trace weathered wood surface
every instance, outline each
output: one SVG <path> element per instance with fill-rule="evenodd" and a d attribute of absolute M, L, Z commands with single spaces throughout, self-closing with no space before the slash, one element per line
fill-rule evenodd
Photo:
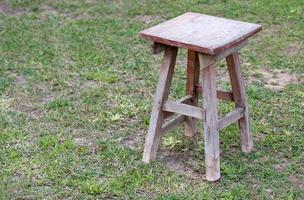
<path fill-rule="evenodd" d="M 231 55 L 226 58 L 229 73 L 231 81 L 232 88 L 234 100 L 236 104 L 236 107 L 245 109 L 244 110 L 244 117 L 243 117 L 238 121 L 240 129 L 241 137 L 241 148 L 243 152 L 249 152 L 252 150 L 253 144 L 252 136 L 251 132 L 249 114 L 249 109 L 248 107 L 246 95 L 244 83 L 242 72 L 240 64 L 239 54 L 237 53 L 236 53 Z"/>
<path fill-rule="evenodd" d="M 154 42 L 184 48 L 211 55 L 216 55 L 228 49 L 236 46 L 246 40 L 251 36 L 258 32 L 262 29 L 260 25 L 256 24 L 250 23 L 218 17 L 189 12 L 140 32 L 141 37 Z"/>
<path fill-rule="evenodd" d="M 192 99 L 192 96 L 188 95 L 185 96 L 175 102 L 182 103 L 186 104 L 191 103 Z M 164 117 L 165 119 L 169 117 L 175 113 L 165 111 Z"/>
<path fill-rule="evenodd" d="M 151 53 L 154 54 L 158 54 L 165 50 L 165 48 L 168 46 L 154 42 L 153 43 L 151 46 Z"/>
<path fill-rule="evenodd" d="M 166 101 L 163 106 L 163 110 L 169 112 L 177 113 L 180 114 L 193 117 L 200 119 L 203 119 L 202 108 L 194 106 L 181 103 L 173 101 Z"/>
<path fill-rule="evenodd" d="M 198 57 L 199 57 L 200 69 L 201 70 L 202 70 L 207 67 L 212 65 L 215 64 L 216 61 L 215 56 L 208 55 L 204 54 L 199 54 Z"/>
<path fill-rule="evenodd" d="M 227 49 L 223 51 L 216 55 L 198 54 L 199 58 L 199 61 L 201 64 L 200 70 L 204 70 L 202 69 L 211 65 L 213 65 L 218 61 L 222 59 L 227 57 L 228 56 L 234 54 L 232 53 L 237 53 L 241 48 L 248 44 L 248 40 L 247 39 L 232 47 Z"/>
<path fill-rule="evenodd" d="M 244 116 L 244 109 L 242 108 L 235 108 L 237 109 L 229 113 L 221 119 L 218 122 L 218 130 L 220 130 L 224 128 L 237 121 Z"/>
<path fill-rule="evenodd" d="M 157 86 L 156 95 L 155 93 L 153 104 L 148 133 L 146 137 L 144 150 L 143 157 L 143 161 L 148 164 L 150 161 L 155 159 L 160 139 L 162 126 L 164 119 L 164 111 L 162 111 L 162 106 L 164 102 L 168 99 L 170 87 L 174 70 L 178 48 L 174 47 L 167 47 L 165 51 L 162 65 L 160 69 L 158 85 Z"/>
<path fill-rule="evenodd" d="M 240 52 L 238 51 L 249 43 L 248 39 L 246 39 L 244 40 L 238 44 L 233 47 L 227 49 L 223 51 L 215 56 L 215 60 L 217 60 L 217 61 L 227 57 L 228 56 L 234 53 Z"/>
<path fill-rule="evenodd" d="M 232 92 L 223 90 L 218 90 L 216 91 L 217 97 L 217 98 L 225 101 L 234 101 Z M 198 85 L 196 85 L 196 87 L 197 93 L 202 94 L 203 92 L 202 86 Z"/>
<path fill-rule="evenodd" d="M 181 123 L 185 121 L 185 116 L 183 115 L 178 115 L 165 124 L 163 126 L 161 130 L 161 134 L 163 135 L 169 131 L 170 129 L 174 128 L 180 124 Z"/>
<path fill-rule="evenodd" d="M 186 90 L 186 94 L 192 96 L 191 100 L 190 105 L 197 106 L 199 96 L 195 87 L 195 86 L 199 84 L 199 78 L 200 68 L 199 64 L 198 53 L 194 51 L 190 50 L 188 50 L 187 67 L 187 73 Z M 196 135 L 197 129 L 196 125 L 197 123 L 197 119 L 195 118 L 186 116 L 185 125 L 185 136 L 189 137 L 193 137 Z"/>
<path fill-rule="evenodd" d="M 216 88 L 216 75 L 215 68 L 212 64 L 211 66 L 207 67 L 202 70 L 202 76 L 203 84 L 202 82 L 203 92 L 203 102 L 204 124 L 204 130 L 205 152 L 206 174 L 206 179 L 209 181 L 217 181 L 220 177 L 220 162 L 219 139 L 219 132 L 217 127 L 218 125 L 217 105 Z"/>

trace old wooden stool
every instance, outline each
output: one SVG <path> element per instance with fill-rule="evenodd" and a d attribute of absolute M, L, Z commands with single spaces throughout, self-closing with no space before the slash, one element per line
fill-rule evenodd
<path fill-rule="evenodd" d="M 262 29 L 260 25 L 211 16 L 194 13 L 185 13 L 185 14 L 140 32 L 141 37 L 153 42 L 152 50 L 154 54 L 165 51 L 162 66 L 161 64 L 159 79 L 153 105 L 148 133 L 146 138 L 143 157 L 143 161 L 147 163 L 151 160 L 155 159 L 161 136 L 170 129 L 185 121 L 185 135 L 192 138 L 196 133 L 196 119 L 202 119 L 204 123 L 205 156 L 206 168 L 206 180 L 213 181 L 220 179 L 219 131 L 237 120 L 240 128 L 240 135 L 241 148 L 243 152 L 250 152 L 253 146 L 252 136 L 250 130 L 249 113 L 238 51 L 248 43 L 248 38 Z M 184 48 L 188 49 L 187 73 L 186 96 L 178 101 L 172 101 L 168 100 L 169 91 L 174 70 L 178 48 Z M 216 74 L 214 66 L 215 62 L 226 57 L 232 88 L 232 92 L 224 91 L 216 89 Z M 218 119 L 217 108 L 217 98 L 235 102 L 236 109 L 228 114 L 223 119 Z M 197 107 L 199 93 L 202 93 L 203 99 L 203 108 Z M 164 125 L 164 120 L 174 113 L 178 115 Z M 199 84 L 199 76 L 201 70 L 202 85 Z"/>

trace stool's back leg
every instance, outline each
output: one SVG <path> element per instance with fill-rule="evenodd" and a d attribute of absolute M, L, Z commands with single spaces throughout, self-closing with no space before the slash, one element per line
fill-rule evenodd
<path fill-rule="evenodd" d="M 156 92 L 154 98 L 152 110 L 149 127 L 148 133 L 146 138 L 143 156 L 143 161 L 148 164 L 150 160 L 154 160 L 156 156 L 157 151 L 161 135 L 161 130 L 164 119 L 164 111 L 162 111 L 162 106 L 164 102 L 168 99 L 170 87 L 174 70 L 178 48 L 174 47 L 166 47 L 163 60 L 160 71 L 159 79 Z"/>
<path fill-rule="evenodd" d="M 186 90 L 186 94 L 192 96 L 191 105 L 192 105 L 196 106 L 198 102 L 198 95 L 196 91 L 195 87 L 199 82 L 199 74 L 200 70 L 198 57 L 198 53 L 192 50 L 188 50 L 187 69 L 187 75 Z M 197 119 L 196 119 L 192 117 L 186 117 L 185 126 L 185 136 L 190 137 L 196 136 L 195 135 L 197 131 L 196 126 Z"/>
<path fill-rule="evenodd" d="M 242 118 L 238 121 L 240 129 L 241 137 L 241 148 L 243 152 L 249 152 L 252 150 L 253 144 L 251 132 L 250 127 L 249 111 L 247 101 L 244 83 L 243 76 L 240 64 L 239 54 L 238 53 L 234 53 L 226 58 L 227 63 L 231 82 L 234 100 L 236 104 L 236 107 L 240 107 L 244 108 L 244 117 Z"/>
<path fill-rule="evenodd" d="M 209 181 L 214 181 L 220 179 L 220 163 L 219 140 L 219 132 L 217 127 L 218 121 L 217 107 L 216 84 L 216 74 L 214 65 L 204 66 L 203 67 L 204 59 L 206 60 L 208 58 L 201 55 L 199 55 L 200 64 L 202 69 L 202 76 L 203 84 L 202 82 L 203 94 L 203 100 L 204 130 L 205 152 L 206 174 L 206 179 Z"/>

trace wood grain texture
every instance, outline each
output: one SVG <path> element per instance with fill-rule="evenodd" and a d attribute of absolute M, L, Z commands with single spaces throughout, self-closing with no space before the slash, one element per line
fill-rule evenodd
<path fill-rule="evenodd" d="M 236 46 L 261 30 L 261 25 L 250 23 L 218 17 L 195 13 L 189 12 L 162 23 L 142 31 L 139 33 L 140 37 L 151 41 L 176 47 L 185 48 L 206 54 L 212 55 L 216 55 L 228 49 Z"/>
<path fill-rule="evenodd" d="M 154 54 L 158 54 L 164 51 L 167 46 L 167 45 L 160 44 L 155 42 L 153 42 L 153 44 L 151 46 L 151 53 Z"/>
<path fill-rule="evenodd" d="M 234 101 L 232 92 L 230 91 L 221 90 L 217 90 L 216 92 L 217 96 L 218 99 L 226 101 Z M 196 85 L 196 90 L 198 94 L 202 94 L 203 92 L 202 86 L 198 85 Z"/>
<path fill-rule="evenodd" d="M 180 124 L 185 121 L 185 116 L 183 115 L 178 115 L 172 119 L 162 127 L 161 134 L 163 135 L 169 131 L 169 130 L 174 128 Z"/>
<path fill-rule="evenodd" d="M 173 101 L 166 101 L 164 104 L 162 109 L 165 111 L 170 112 L 176 113 L 188 116 L 194 117 L 199 119 L 203 119 L 202 108 L 194 106 L 181 103 Z"/>
<path fill-rule="evenodd" d="M 215 60 L 220 60 L 227 57 L 228 56 L 234 53 L 240 52 L 238 51 L 249 43 L 248 39 L 246 39 L 244 40 L 233 47 L 227 49 L 223 51 L 215 56 Z"/>
<path fill-rule="evenodd" d="M 235 100 L 236 107 L 245 109 L 244 110 L 244 117 L 242 118 L 238 121 L 240 129 L 241 135 L 241 148 L 243 152 L 249 152 L 251 151 L 253 147 L 253 143 L 250 125 L 249 112 L 246 95 L 245 88 L 242 71 L 241 69 L 239 55 L 238 53 L 234 53 L 226 58 L 229 73 L 231 81 L 232 88 L 234 100 Z"/>
<path fill-rule="evenodd" d="M 185 96 L 175 102 L 187 104 L 191 103 L 192 99 L 192 96 L 188 95 Z M 165 119 L 169 117 L 175 113 L 165 111 L 164 116 Z"/>
<path fill-rule="evenodd" d="M 200 67 L 199 64 L 198 53 L 194 51 L 190 50 L 188 50 L 187 65 L 187 73 L 186 90 L 186 94 L 192 96 L 192 101 L 191 99 L 190 105 L 197 106 L 199 96 L 195 87 L 199 82 Z M 195 118 L 186 116 L 185 125 L 185 131 L 184 135 L 188 137 L 193 137 L 197 134 L 197 129 L 196 125 L 197 123 L 197 119 Z"/>
<path fill-rule="evenodd" d="M 169 91 L 172 79 L 178 49 L 175 47 L 167 47 L 165 50 L 163 61 L 160 71 L 159 79 L 156 92 L 154 98 L 148 133 L 146 137 L 144 150 L 143 157 L 143 161 L 148 164 L 150 161 L 155 159 L 160 139 L 162 126 L 164 119 L 164 113 L 161 108 L 164 102 L 168 99 Z"/>
<path fill-rule="evenodd" d="M 211 65 L 215 64 L 216 61 L 215 56 L 208 55 L 204 54 L 199 54 L 198 57 L 199 57 L 200 69 L 201 70 L 202 70 L 207 67 Z"/>
<path fill-rule="evenodd" d="M 220 162 L 219 139 L 219 132 L 217 128 L 218 124 L 217 104 L 216 89 L 216 78 L 215 67 L 212 65 L 202 70 L 202 76 L 203 84 L 202 82 L 203 92 L 203 102 L 204 124 L 204 130 L 205 152 L 206 174 L 206 179 L 209 181 L 217 181 L 220 177 Z"/>
<path fill-rule="evenodd" d="M 229 113 L 221 119 L 218 122 L 218 130 L 220 130 L 239 120 L 240 119 L 244 116 L 244 109 L 242 108 L 235 108 L 237 109 Z"/>

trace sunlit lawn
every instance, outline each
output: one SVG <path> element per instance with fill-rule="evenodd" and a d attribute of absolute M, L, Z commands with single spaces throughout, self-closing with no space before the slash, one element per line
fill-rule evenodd
<path fill-rule="evenodd" d="M 304 194 L 304 60 L 304 1 L 298 0 L 246 0 L 217 1 L 199 0 L 138 1 L 132 0 L 0 0 L 0 199 L 148 199 L 304 199 Z M 188 11 L 220 16 L 262 24 L 263 29 L 241 53 L 251 113 L 255 150 L 249 154 L 241 153 L 239 146 L 239 132 L 236 126 L 230 126 L 221 132 L 221 161 L 222 179 L 216 183 L 209 183 L 204 180 L 204 148 L 202 123 L 195 139 L 190 140 L 183 137 L 183 126 L 163 138 L 157 161 L 145 166 L 141 161 L 144 139 L 148 127 L 152 98 L 156 86 L 161 56 L 151 56 L 149 49 L 149 43 L 138 38 L 139 31 Z M 184 97 L 186 50 L 180 50 L 171 98 Z M 276 74 L 273 79 L 278 83 L 272 83 L 262 75 L 265 70 Z M 297 79 L 280 85 L 286 78 L 280 79 L 281 71 Z M 234 105 L 220 103 L 220 113 L 228 112 Z M 224 62 L 216 67 L 222 74 L 226 72 Z M 223 78 L 218 84 L 223 87 L 229 87 Z"/>

